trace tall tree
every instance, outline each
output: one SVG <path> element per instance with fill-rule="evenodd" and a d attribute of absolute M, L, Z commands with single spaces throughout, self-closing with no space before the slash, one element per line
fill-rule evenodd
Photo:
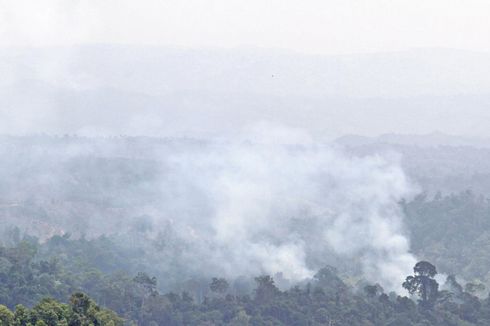
<path fill-rule="evenodd" d="M 272 277 L 268 275 L 262 275 L 264 276 L 254 277 L 257 284 L 257 288 L 255 290 L 255 299 L 259 302 L 267 302 L 271 300 L 280 293 L 279 289 L 276 286 Z"/>
<path fill-rule="evenodd" d="M 419 261 L 414 267 L 414 276 L 408 276 L 402 286 L 411 294 L 417 294 L 420 298 L 420 302 L 423 307 L 432 307 L 432 306 L 436 299 L 438 294 L 438 283 L 434 278 L 437 273 L 436 267 L 430 263 L 426 261 Z"/>

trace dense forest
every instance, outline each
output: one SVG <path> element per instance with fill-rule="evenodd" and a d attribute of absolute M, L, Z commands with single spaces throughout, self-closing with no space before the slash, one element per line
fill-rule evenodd
<path fill-rule="evenodd" d="M 457 274 L 468 280 L 478 279 L 488 283 L 490 279 L 490 257 L 489 253 L 490 235 L 490 199 L 482 195 L 478 195 L 470 191 L 466 191 L 456 194 L 442 195 L 438 193 L 431 197 L 423 194 L 416 197 L 411 201 L 402 203 L 406 218 L 405 222 L 409 230 L 412 249 L 418 256 L 433 262 L 442 270 L 449 274 Z"/>
<path fill-rule="evenodd" d="M 132 276 L 124 272 L 104 273 L 95 266 L 84 270 L 85 262 L 96 265 L 98 260 L 94 257 L 82 257 L 79 253 L 85 253 L 88 245 L 94 250 L 107 251 L 108 240 L 75 241 L 55 236 L 44 245 L 35 244 L 32 239 L 23 239 L 15 247 L 1 248 L 1 294 L 0 318 L 3 325 L 181 325 L 398 325 L 488 325 L 490 321 L 490 297 L 481 297 L 486 287 L 480 283 L 460 284 L 454 275 L 449 276 L 440 286 L 435 279 L 437 268 L 428 262 L 421 261 L 415 266 L 413 275 L 408 275 L 403 285 L 413 296 L 409 297 L 386 292 L 377 284 L 368 284 L 362 280 L 353 285 L 340 278 L 335 268 L 328 266 L 322 269 L 309 281 L 286 290 L 280 290 L 270 275 L 255 276 L 253 290 L 248 292 L 237 284 L 218 277 L 208 280 L 206 295 L 200 297 L 199 283 L 195 282 L 195 291 L 159 293 L 157 279 L 142 272 Z M 59 258 L 43 259 L 42 246 L 57 246 L 64 252 Z M 98 302 L 111 310 L 100 308 L 86 295 L 76 291 L 84 290 Z M 62 304 L 55 300 L 68 300 L 68 304 Z"/>
<path fill-rule="evenodd" d="M 408 202 L 400 203 L 405 213 L 415 252 L 432 263 L 421 262 L 403 284 L 407 291 L 405 295 L 384 291 L 379 284 L 371 284 L 359 278 L 353 278 L 329 265 L 323 268 L 311 279 L 287 288 L 278 287 L 274 279 L 281 276 L 258 275 L 254 278 L 225 279 L 217 275 L 211 279 L 195 278 L 168 286 L 169 282 L 160 282 L 164 274 L 155 277 L 144 270 L 145 252 L 143 248 L 135 248 L 133 252 L 125 250 L 117 236 L 101 236 L 93 239 L 73 238 L 68 234 L 52 237 L 45 242 L 23 233 L 17 228 L 8 229 L 3 238 L 5 245 L 0 250 L 0 304 L 7 306 L 2 309 L 2 319 L 5 325 L 64 325 L 108 325 L 121 323 L 143 325 L 465 325 L 488 325 L 490 321 L 490 301 L 487 291 L 489 265 L 485 263 L 490 256 L 481 243 L 487 236 L 486 217 L 490 211 L 490 201 L 469 192 L 444 196 L 437 194 L 432 198 L 421 195 Z M 81 316 L 76 307 L 84 299 L 89 306 Z M 436 279 L 437 270 L 431 263 L 451 274 Z M 469 242 L 457 234 L 471 234 L 475 241 Z M 115 312 L 99 308 L 94 302 Z M 466 216 L 463 224 L 460 216 Z M 87 293 L 90 299 L 79 292 Z"/>
<path fill-rule="evenodd" d="M 415 268 L 413 275 L 400 276 L 398 293 L 382 287 L 381 279 L 364 277 L 362 264 L 356 256 L 343 255 L 326 247 L 318 251 L 313 262 L 324 267 L 315 269 L 315 274 L 300 281 L 291 281 L 282 273 L 230 273 L 223 275 L 192 254 L 204 241 L 192 241 L 193 234 L 188 229 L 180 230 L 170 217 L 177 212 L 198 216 L 209 213 L 203 196 L 193 186 L 181 194 L 194 196 L 192 210 L 169 210 L 168 188 L 183 186 L 171 178 L 175 172 L 179 178 L 187 177 L 162 158 L 171 153 L 204 152 L 217 147 L 213 143 L 192 139 L 121 138 L 37 137 L 0 137 L 2 183 L 0 187 L 1 238 L 0 259 L 0 301 L 3 323 L 7 325 L 160 325 L 458 325 L 490 325 L 490 300 L 488 293 L 490 282 L 490 200 L 485 194 L 485 177 L 490 169 L 487 149 L 437 147 L 435 156 L 427 155 L 430 149 L 404 145 L 396 148 L 407 155 L 401 162 L 405 170 L 421 187 L 417 194 L 395 203 L 403 219 L 401 232 L 410 242 L 410 251 L 419 261 L 430 263 Z M 363 146 L 349 149 L 351 155 L 368 156 L 380 148 L 372 149 Z M 465 179 L 469 190 L 457 191 L 452 186 Z M 477 158 L 465 171 L 462 156 Z M 315 233 L 314 227 L 297 227 L 306 235 Z M 444 160 L 444 169 L 438 172 L 436 167 Z M 281 241 L 280 234 L 274 234 L 272 241 Z M 81 299 L 87 308 L 77 308 Z"/>

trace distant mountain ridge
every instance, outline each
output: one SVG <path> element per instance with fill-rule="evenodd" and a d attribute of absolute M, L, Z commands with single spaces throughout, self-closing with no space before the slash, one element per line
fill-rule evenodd
<path fill-rule="evenodd" d="M 64 47 L 28 48 L 0 51 L 0 72 L 2 76 L 1 84 L 6 85 L 20 79 L 38 79 L 55 82 L 57 86 L 87 88 L 113 88 L 156 95 L 178 91 L 240 92 L 285 96 L 370 98 L 383 97 L 408 97 L 429 95 L 438 96 L 490 93 L 490 54 L 447 49 L 415 49 L 407 51 L 348 55 L 309 55 L 292 52 L 267 50 L 179 49 L 108 44 Z"/>
<path fill-rule="evenodd" d="M 402 52 L 333 56 L 318 56 L 263 50 L 196 50 L 114 45 L 94 45 L 75 47 L 29 48 L 0 51 L 0 133 L 17 134 L 28 133 L 138 135 L 164 136 L 173 135 L 205 136 L 232 133 L 250 124 L 262 121 L 304 129 L 320 139 L 330 139 L 347 134 L 377 135 L 387 133 L 425 134 L 437 129 L 452 134 L 466 134 L 490 136 L 490 54 L 440 49 L 421 49 Z"/>
<path fill-rule="evenodd" d="M 370 137 L 355 135 L 346 135 L 335 139 L 334 143 L 349 147 L 355 147 L 360 146 L 380 144 L 403 145 L 408 146 L 431 147 L 445 146 L 456 147 L 490 148 L 490 138 L 480 137 L 475 137 L 451 135 L 440 132 L 435 132 L 427 134 L 397 134 L 393 133 L 387 134 L 383 134 L 377 137 Z"/>

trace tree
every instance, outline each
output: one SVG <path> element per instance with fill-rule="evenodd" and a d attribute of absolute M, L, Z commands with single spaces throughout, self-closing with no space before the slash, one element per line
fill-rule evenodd
<path fill-rule="evenodd" d="M 272 277 L 268 275 L 265 275 L 257 277 L 256 276 L 255 280 L 257 284 L 257 288 L 255 290 L 255 299 L 260 302 L 266 302 L 272 299 L 280 292 L 278 288 L 275 286 L 274 281 Z"/>
<path fill-rule="evenodd" d="M 135 293 L 137 298 L 136 302 L 137 310 L 144 306 L 147 299 L 158 294 L 157 287 L 157 280 L 155 277 L 151 277 L 145 273 L 139 272 L 133 279 L 134 286 L 136 284 L 135 290 L 136 289 Z"/>
<path fill-rule="evenodd" d="M 364 286 L 364 291 L 367 297 L 369 298 L 373 298 L 377 296 L 378 294 L 383 293 L 383 288 L 378 284 L 374 284 L 376 285 L 368 285 Z"/>
<path fill-rule="evenodd" d="M 133 282 L 139 286 L 149 295 L 154 295 L 158 292 L 156 291 L 157 285 L 157 280 L 155 277 L 151 277 L 146 274 L 147 273 L 140 272 L 133 278 Z"/>
<path fill-rule="evenodd" d="M 0 325 L 3 326 L 9 326 L 13 324 L 14 316 L 14 315 L 6 306 L 2 305 L 0 305 Z"/>
<path fill-rule="evenodd" d="M 321 287 L 325 292 L 332 294 L 337 294 L 345 292 L 347 289 L 347 287 L 343 281 L 338 277 L 336 268 L 330 266 L 326 266 L 318 271 L 314 276 L 315 281 L 317 286 Z"/>
<path fill-rule="evenodd" d="M 248 326 L 250 322 L 250 317 L 246 312 L 245 310 L 241 310 L 231 319 L 230 324 L 232 326 Z"/>
<path fill-rule="evenodd" d="M 58 325 L 58 322 L 64 319 L 67 313 L 67 306 L 62 304 L 55 300 L 51 298 L 44 298 L 32 309 L 31 314 L 35 320 L 39 320 L 44 322 L 48 325 Z"/>
<path fill-rule="evenodd" d="M 15 318 L 14 325 L 17 326 L 23 326 L 28 324 L 30 320 L 30 313 L 28 308 L 22 305 L 18 305 L 15 307 L 14 320 Z"/>
<path fill-rule="evenodd" d="M 75 293 L 71 296 L 70 301 L 70 305 L 73 311 L 78 314 L 83 315 L 87 314 L 87 312 L 92 304 L 93 304 L 91 300 L 86 294 L 82 293 L 78 292 L 80 293 Z"/>
<path fill-rule="evenodd" d="M 225 278 L 213 278 L 211 283 L 210 286 L 211 291 L 221 294 L 226 293 L 229 287 L 229 285 Z"/>
<path fill-rule="evenodd" d="M 410 294 L 417 294 L 421 298 L 420 302 L 423 307 L 431 307 L 437 298 L 438 292 L 438 284 L 434 277 L 437 273 L 436 267 L 430 263 L 426 261 L 419 261 L 414 267 L 414 276 L 408 276 L 402 286 L 407 289 Z"/>

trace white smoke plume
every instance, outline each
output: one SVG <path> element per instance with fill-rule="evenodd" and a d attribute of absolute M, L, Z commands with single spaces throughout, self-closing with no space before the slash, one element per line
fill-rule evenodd
<path fill-rule="evenodd" d="M 416 259 L 409 251 L 409 242 L 404 235 L 402 217 L 398 204 L 401 199 L 413 195 L 413 190 L 398 163 L 379 157 L 356 158 L 348 157 L 338 149 L 316 143 L 298 131 L 262 125 L 246 135 L 251 141 L 241 139 L 216 143 L 204 150 L 182 151 L 160 158 L 167 169 L 167 175 L 162 181 L 164 215 L 171 219 L 172 228 L 194 244 L 192 252 L 183 252 L 200 270 L 211 270 L 226 276 L 282 273 L 288 279 L 301 280 L 312 276 L 325 260 L 322 256 L 332 251 L 341 256 L 360 260 L 365 278 L 370 281 L 378 282 L 388 290 L 400 290 L 403 278 L 410 273 Z"/>

